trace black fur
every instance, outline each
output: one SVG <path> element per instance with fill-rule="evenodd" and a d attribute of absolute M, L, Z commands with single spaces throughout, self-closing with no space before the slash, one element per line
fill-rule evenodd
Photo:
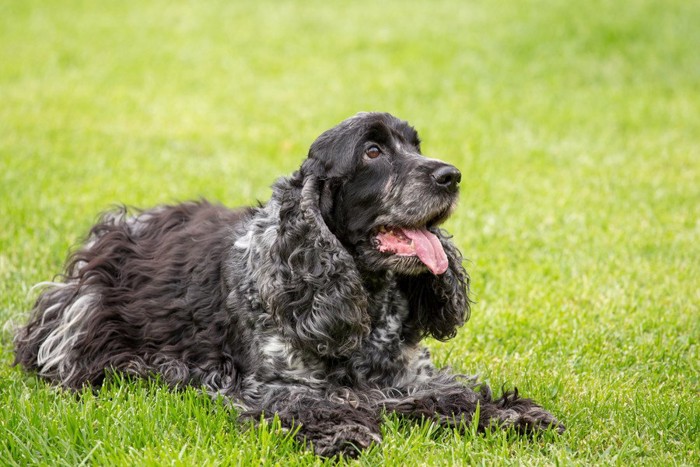
<path fill-rule="evenodd" d="M 278 415 L 285 426 L 299 428 L 298 437 L 311 443 L 318 455 L 352 454 L 382 440 L 379 425 L 382 410 L 414 419 L 433 419 L 447 426 L 463 426 L 479 408 L 479 427 L 512 426 L 522 431 L 563 427 L 552 416 L 530 400 L 508 393 L 495 402 L 486 386 L 435 368 L 419 342 L 426 336 L 449 340 L 469 317 L 468 280 L 460 252 L 438 226 L 455 207 L 460 172 L 450 165 L 421 156 L 417 133 L 408 124 L 387 114 L 369 113 L 352 117 L 318 137 L 299 171 L 274 183 L 272 199 L 264 206 L 233 210 L 203 201 L 156 208 L 131 214 L 123 209 L 108 213 L 93 227 L 83 247 L 71 256 L 61 283 L 50 283 L 37 300 L 29 323 L 18 331 L 15 341 L 16 363 L 61 386 L 74 389 L 99 384 L 111 370 L 147 378 L 157 373 L 172 386 L 193 385 L 228 398 L 249 419 Z M 419 258 L 379 251 L 378 236 L 387 225 L 421 230 L 441 244 L 449 262 L 445 271 L 432 272 Z"/>

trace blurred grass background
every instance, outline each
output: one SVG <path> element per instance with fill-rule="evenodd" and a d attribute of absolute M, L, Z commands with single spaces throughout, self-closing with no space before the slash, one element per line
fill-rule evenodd
<path fill-rule="evenodd" d="M 259 1 L 160 2 L 0 0 L 0 323 L 0 464 L 257 464 L 306 465 L 320 462 L 271 426 L 245 432 L 234 423 L 230 412 L 194 392 L 172 393 L 155 384 L 115 384 L 79 399 L 55 390 L 12 367 L 12 327 L 23 321 L 32 301 L 31 285 L 57 274 L 69 248 L 78 241 L 100 211 L 116 203 L 145 206 L 202 196 L 234 206 L 267 199 L 272 180 L 297 168 L 317 134 L 361 110 L 388 111 L 413 123 L 422 135 L 424 153 L 456 164 L 464 172 L 460 207 L 447 225 L 468 261 L 476 302 L 471 320 L 454 341 L 431 344 L 436 360 L 463 372 L 478 373 L 495 387 L 515 385 L 559 416 L 570 429 L 561 437 L 525 440 L 502 433 L 483 436 L 457 434 L 387 419 L 385 443 L 359 458 L 366 465 L 529 464 L 697 465 L 700 461 L 700 267 L 700 2 L 649 0 L 570 2 L 562 0 L 381 2 Z"/>

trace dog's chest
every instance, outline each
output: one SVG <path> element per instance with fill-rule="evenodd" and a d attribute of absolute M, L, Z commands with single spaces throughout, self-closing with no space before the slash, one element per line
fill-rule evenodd
<path fill-rule="evenodd" d="M 263 373 L 269 373 L 269 377 L 312 386 L 325 387 L 334 381 L 339 384 L 348 385 L 367 385 L 380 386 L 389 385 L 398 377 L 403 378 L 405 371 L 416 357 L 416 349 L 408 349 L 401 340 L 402 317 L 399 313 L 391 311 L 391 307 L 385 305 L 374 321 L 371 332 L 351 355 L 341 360 L 333 360 L 321 359 L 293 347 L 284 337 L 277 335 L 270 335 L 261 341 L 260 351 L 263 361 L 258 371 L 259 375 L 263 380 L 267 379 Z"/>

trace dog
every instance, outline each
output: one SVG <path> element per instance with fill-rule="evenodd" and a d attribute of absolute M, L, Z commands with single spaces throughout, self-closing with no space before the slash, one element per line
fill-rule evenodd
<path fill-rule="evenodd" d="M 422 156 L 419 135 L 408 123 L 386 113 L 360 113 L 318 136 L 299 170 L 274 182 L 271 200 L 256 207 L 231 209 L 202 200 L 132 212 L 123 207 L 102 215 L 83 243 L 69 258 L 61 281 L 47 284 L 35 303 L 29 322 L 18 331 L 14 340 L 17 364 L 62 387 L 78 390 L 85 385 L 96 387 L 114 372 L 146 378 L 157 375 L 171 387 L 194 386 L 231 402 L 242 419 L 258 420 L 275 417 L 320 456 L 353 455 L 381 440 L 380 420 L 386 412 L 411 420 L 431 420 L 447 427 L 511 427 L 522 432 L 565 429 L 557 419 L 531 400 L 510 391 L 495 400 L 488 386 L 468 377 L 435 367 L 421 341 L 429 336 L 439 340 L 449 340 L 470 316 L 469 280 L 459 251 L 440 225 L 455 210 L 462 173 L 451 164 Z"/>

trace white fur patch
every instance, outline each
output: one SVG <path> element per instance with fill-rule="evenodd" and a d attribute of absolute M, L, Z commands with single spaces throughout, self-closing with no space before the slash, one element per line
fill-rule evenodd
<path fill-rule="evenodd" d="M 136 216 L 132 216 L 120 219 L 120 221 L 124 223 L 128 227 L 129 231 L 132 235 L 139 235 L 143 231 L 150 220 L 155 216 L 161 213 L 165 209 L 162 207 L 156 207 L 151 209 Z"/>
<path fill-rule="evenodd" d="M 265 343 L 262 347 L 261 350 L 264 355 L 274 358 L 278 357 L 287 353 L 290 349 L 289 345 L 284 343 L 280 338 L 276 336 L 271 336 Z"/>
<path fill-rule="evenodd" d="M 253 233 L 250 229 L 246 234 L 240 237 L 235 241 L 234 246 L 239 249 L 246 250 L 250 248 Z"/>
<path fill-rule="evenodd" d="M 87 316 L 98 300 L 98 296 L 93 293 L 86 293 L 82 291 L 74 302 L 70 303 L 63 311 L 60 322 L 45 339 L 39 349 L 37 359 L 38 366 L 41 368 L 40 373 L 46 375 L 57 372 L 63 378 L 69 376 L 73 365 L 69 360 L 69 355 L 75 343 L 82 333 L 82 328 Z M 56 303 L 45 311 L 44 315 L 63 305 L 62 303 Z"/>
<path fill-rule="evenodd" d="M 322 385 L 326 382 L 319 373 L 320 367 L 311 366 L 305 365 L 303 361 L 297 355 L 290 345 L 277 336 L 271 336 L 262 347 L 261 351 L 267 358 L 270 367 L 274 367 L 276 362 L 279 363 L 283 362 L 285 366 L 280 373 L 290 380 L 295 382 L 299 382 L 309 385 Z"/>

